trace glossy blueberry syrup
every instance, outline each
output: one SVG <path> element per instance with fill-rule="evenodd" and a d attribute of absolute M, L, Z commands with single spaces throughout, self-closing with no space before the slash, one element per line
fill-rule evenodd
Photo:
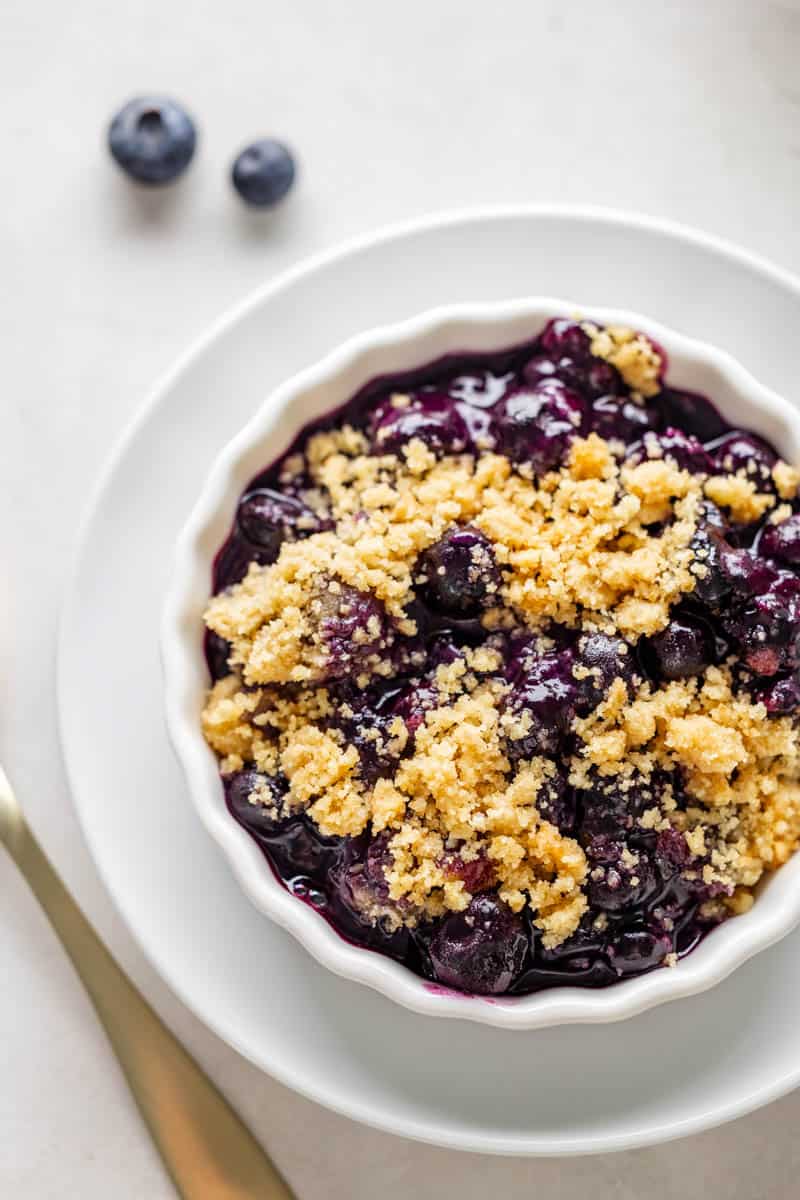
<path fill-rule="evenodd" d="M 687 955 L 712 927 L 699 910 L 715 889 L 683 877 L 689 853 L 681 834 L 645 832 L 637 820 L 668 783 L 682 804 L 681 778 L 651 779 L 621 795 L 607 778 L 579 792 L 558 774 L 541 801 L 542 814 L 581 843 L 589 860 L 588 911 L 576 933 L 556 949 L 547 949 L 527 914 L 515 915 L 496 897 L 487 863 L 462 863 L 455 854 L 448 867 L 474 895 L 467 911 L 412 928 L 398 927 L 382 869 L 389 856 L 385 837 L 325 838 L 305 815 L 281 815 L 285 780 L 270 779 L 279 815 L 271 819 L 245 801 L 253 781 L 247 770 L 224 780 L 228 809 L 258 842 L 277 877 L 292 894 L 321 913 L 344 939 L 395 959 L 439 987 L 486 995 L 519 995 L 559 985 L 602 987 L 660 966 L 668 954 Z M 669 456 L 691 472 L 745 467 L 763 490 L 771 487 L 775 450 L 754 434 L 730 428 L 708 398 L 667 387 L 645 405 L 632 399 L 616 369 L 590 354 L 586 333 L 570 321 L 555 320 L 533 341 L 491 354 L 453 354 L 400 376 L 375 378 L 344 406 L 302 429 L 286 453 L 255 477 L 243 494 L 232 531 L 213 563 L 214 593 L 240 580 L 250 562 L 274 562 L 283 540 L 300 538 L 328 526 L 302 499 L 308 480 L 280 481 L 281 465 L 316 432 L 346 422 L 365 432 L 375 453 L 392 453 L 417 437 L 438 455 L 491 447 L 541 473 L 561 464 L 574 437 L 596 431 L 633 462 L 652 452 Z M 571 751 L 570 721 L 598 704 L 614 679 L 664 681 L 696 675 L 735 652 L 741 663 L 741 685 L 778 715 L 799 709 L 800 513 L 779 525 L 734 526 L 708 501 L 695 540 L 695 550 L 710 569 L 661 634 L 635 644 L 553 627 L 555 649 L 539 654 L 525 633 L 507 635 L 502 676 L 511 687 L 506 704 L 530 717 L 529 734 L 508 747 L 512 761 L 542 753 L 563 764 Z M 447 535 L 423 557 L 414 614 L 420 631 L 416 639 L 398 639 L 394 649 L 395 675 L 358 693 L 351 683 L 354 629 L 377 611 L 368 595 L 355 594 L 350 624 L 331 622 L 329 690 L 361 718 L 340 727 L 358 749 L 366 782 L 391 774 L 397 763 L 380 757 L 357 733 L 365 713 L 378 728 L 400 714 L 412 735 L 436 697 L 431 681 L 438 665 L 485 638 L 479 617 L 500 576 L 479 531 L 466 528 Z M 212 680 L 226 675 L 228 645 L 207 632 L 205 650 Z M 388 399 L 398 391 L 411 397 L 399 410 Z M 594 672 L 580 683 L 572 671 L 579 664 Z M 467 571 L 477 546 L 481 571 Z"/>

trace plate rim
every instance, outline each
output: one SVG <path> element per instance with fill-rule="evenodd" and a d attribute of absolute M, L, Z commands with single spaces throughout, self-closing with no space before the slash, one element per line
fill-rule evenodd
<path fill-rule="evenodd" d="M 478 205 L 449 209 L 379 227 L 309 255 L 247 294 L 196 335 L 168 369 L 163 372 L 117 435 L 83 506 L 63 591 L 57 627 L 55 692 L 59 742 L 76 819 L 98 875 L 133 942 L 167 988 L 198 1020 L 249 1062 L 295 1092 L 347 1118 L 384 1132 L 462 1151 L 519 1157 L 573 1156 L 622 1151 L 662 1143 L 722 1125 L 782 1097 L 800 1084 L 800 1066 L 730 1103 L 709 1108 L 700 1115 L 629 1129 L 623 1133 L 576 1137 L 486 1135 L 446 1129 L 437 1134 L 429 1125 L 406 1116 L 384 1121 L 355 1100 L 343 1100 L 328 1088 L 297 1079 L 263 1053 L 256 1059 L 232 1030 L 200 1011 L 193 998 L 166 970 L 158 953 L 145 943 L 117 892 L 113 878 L 97 851 L 79 799 L 79 774 L 67 736 L 65 658 L 79 582 L 99 507 L 128 451 L 179 377 L 229 330 L 263 304 L 298 281 L 361 252 L 397 240 L 462 224 L 534 220 L 563 219 L 636 230 L 685 242 L 734 262 L 800 297 L 800 278 L 762 255 L 716 235 L 676 221 L 617 208 L 582 204 L 543 203 Z"/>

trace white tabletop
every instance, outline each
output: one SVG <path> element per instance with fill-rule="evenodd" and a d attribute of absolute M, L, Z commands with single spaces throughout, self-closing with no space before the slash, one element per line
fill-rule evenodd
<path fill-rule="evenodd" d="M 4 0 L 0 22 L 0 90 L 3 136 L 0 152 L 0 340 L 4 434 L 0 446 L 4 501 L 0 514 L 6 576 L 1 661 L 5 681 L 0 753 L 48 851 L 123 965 L 250 1121 L 304 1200 L 483 1200 L 485 1196 L 670 1200 L 703 1193 L 711 1200 L 775 1200 L 795 1194 L 800 1161 L 800 1094 L 733 1125 L 686 1142 L 605 1158 L 532 1162 L 482 1159 L 418 1146 L 361 1128 L 298 1098 L 251 1067 L 189 1016 L 148 968 L 113 912 L 83 845 L 64 780 L 55 727 L 53 650 L 57 615 L 81 511 L 110 447 L 152 383 L 192 338 L 228 305 L 308 253 L 383 223 L 483 201 L 564 200 L 633 208 L 712 229 L 800 272 L 800 86 L 800 3 L 679 0 L 652 6 L 637 0 L 509 0 L 500 7 L 445 0 L 329 3 L 325 0 L 137 0 L 134 5 L 95 0 Z M 58 945 L 7 859 L 0 860 L 0 1195 L 18 1200 L 166 1200 L 173 1195 L 93 1015 Z M 127 96 L 150 88 L 175 94 L 197 115 L 202 138 L 197 160 L 183 184 L 157 196 L 130 189 L 109 164 L 101 142 L 109 115 Z M 226 177 L 231 156 L 249 138 L 271 133 L 287 138 L 301 158 L 302 179 L 283 210 L 272 216 L 246 214 L 231 194 Z"/>

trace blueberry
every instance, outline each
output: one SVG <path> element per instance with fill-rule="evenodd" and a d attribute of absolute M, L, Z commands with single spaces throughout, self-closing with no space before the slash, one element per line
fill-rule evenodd
<path fill-rule="evenodd" d="M 690 618 L 681 616 L 672 618 L 664 630 L 650 639 L 648 648 L 654 658 L 658 674 L 668 680 L 684 679 L 701 674 L 711 663 L 713 656 L 708 630 L 703 624 Z"/>
<path fill-rule="evenodd" d="M 496 602 L 501 580 L 491 543 L 479 530 L 469 527 L 451 529 L 421 555 L 418 564 L 418 575 L 424 586 L 425 595 L 437 610 L 460 617 L 467 617 Z"/>
<path fill-rule="evenodd" d="M 551 355 L 560 355 L 564 354 L 580 359 L 588 358 L 591 350 L 591 340 L 589 336 L 579 323 L 567 318 L 552 318 L 546 325 L 540 336 L 540 344 L 543 350 Z"/>
<path fill-rule="evenodd" d="M 603 395 L 594 400 L 591 407 L 590 420 L 593 430 L 601 437 L 607 440 L 617 440 L 628 444 L 642 439 L 646 432 L 654 428 L 655 422 L 653 411 L 641 403 L 611 395 Z"/>
<path fill-rule="evenodd" d="M 612 967 L 619 976 L 643 972 L 657 966 L 673 949 L 672 938 L 666 933 L 645 928 L 633 928 L 624 930 L 609 942 L 608 954 Z"/>
<path fill-rule="evenodd" d="M 287 147 L 274 139 L 267 138 L 259 140 L 245 148 L 237 157 L 232 168 L 232 182 L 240 197 L 250 206 L 261 208 L 273 207 L 283 199 L 292 187 L 296 172 L 295 162 Z"/>
<path fill-rule="evenodd" d="M 712 403 L 700 394 L 667 388 L 663 388 L 659 396 L 658 403 L 664 425 L 677 427 L 687 430 L 703 443 L 716 439 L 728 431 L 728 426 Z"/>
<path fill-rule="evenodd" d="M 759 545 L 759 552 L 785 563 L 795 566 L 800 566 L 800 514 L 794 514 L 776 525 L 769 524 L 764 527 Z"/>
<path fill-rule="evenodd" d="M 491 888 L 496 881 L 494 867 L 484 851 L 479 852 L 476 857 L 466 861 L 455 851 L 447 851 L 439 863 L 448 880 L 459 880 L 463 882 L 466 890 L 472 895 L 478 894 Z"/>
<path fill-rule="evenodd" d="M 526 363 L 522 370 L 522 379 L 526 385 L 533 387 L 544 381 L 558 379 L 571 388 L 593 399 L 608 395 L 623 395 L 625 388 L 619 372 L 610 364 L 601 359 L 592 357 L 577 359 L 570 355 L 551 356 L 546 354 L 537 354 Z"/>
<path fill-rule="evenodd" d="M 317 622 L 314 639 L 322 648 L 324 660 L 320 670 L 323 681 L 343 680 L 367 670 L 375 674 L 377 659 L 386 664 L 388 668 L 394 674 L 407 670 L 418 649 L 413 639 L 397 639 L 394 627 L 380 601 L 372 594 L 332 580 L 328 587 L 320 592 L 318 601 L 313 607 Z"/>
<path fill-rule="evenodd" d="M 611 981 L 615 977 L 611 974 L 606 961 L 607 935 L 594 929 L 591 914 L 582 921 L 576 931 L 556 947 L 549 948 L 542 946 L 537 946 L 537 960 L 546 968 L 570 975 L 588 975 L 592 972 L 599 975 L 598 984 Z"/>
<path fill-rule="evenodd" d="M 439 690 L 432 679 L 420 681 L 411 681 L 401 691 L 392 708 L 392 715 L 400 717 L 404 722 L 409 735 L 414 735 L 416 731 L 424 722 L 426 713 L 437 707 L 440 697 Z"/>
<path fill-rule="evenodd" d="M 391 835 L 385 832 L 368 841 L 363 838 L 352 840 L 347 844 L 344 858 L 331 874 L 331 884 L 338 900 L 353 917 L 363 925 L 384 927 L 390 933 L 402 923 L 405 904 L 390 899 L 389 885 L 385 874 L 393 862 L 389 846 Z"/>
<path fill-rule="evenodd" d="M 568 784 L 565 774 L 557 766 L 555 773 L 545 778 L 541 785 L 536 798 L 536 807 L 541 817 L 557 827 L 561 833 L 570 833 L 574 828 L 577 816 L 575 791 Z"/>
<path fill-rule="evenodd" d="M 341 839 L 323 836 L 318 828 L 307 814 L 301 814 L 286 823 L 269 842 L 270 853 L 280 860 L 287 874 L 297 876 L 301 875 L 322 881 L 326 879 L 335 860 L 341 843 Z"/>
<path fill-rule="evenodd" d="M 757 675 L 772 676 L 786 669 L 794 669 L 798 664 L 800 633 L 800 581 L 791 571 L 772 572 L 772 578 L 765 582 L 760 578 L 751 596 L 735 605 L 730 614 L 724 616 L 722 622 L 726 632 L 739 642 L 745 662 Z"/>
<path fill-rule="evenodd" d="M 776 572 L 769 564 L 746 549 L 736 548 L 723 544 L 720 556 L 720 567 L 733 590 L 741 596 L 747 597 L 766 592 L 777 578 Z M 792 578 L 784 572 L 787 577 Z"/>
<path fill-rule="evenodd" d="M 513 762 L 539 755 L 556 754 L 574 716 L 577 693 L 576 685 L 572 672 L 574 657 L 569 650 L 547 652 L 527 659 L 519 672 L 505 701 L 505 715 L 514 723 L 506 744 L 507 753 Z"/>
<path fill-rule="evenodd" d="M 341 730 L 348 745 L 353 745 L 359 753 L 361 779 L 367 787 L 373 787 L 378 779 L 390 776 L 396 767 L 398 759 L 394 750 L 390 748 L 393 738 L 390 727 L 396 714 L 379 713 L 367 704 L 353 709 L 352 703 L 344 710 L 353 712 L 353 716 L 343 716 L 340 709 L 334 720 L 336 727 Z"/>
<path fill-rule="evenodd" d="M 211 678 L 215 682 L 231 673 L 227 662 L 231 651 L 231 644 L 208 628 L 205 633 L 204 648 L 206 660 Z"/>
<path fill-rule="evenodd" d="M 595 707 L 605 696 L 616 679 L 622 679 L 628 689 L 632 687 L 637 672 L 634 655 L 625 640 L 601 633 L 591 633 L 581 637 L 578 644 L 578 657 L 580 665 L 590 673 L 578 681 L 577 685 L 583 702 L 582 708 Z"/>
<path fill-rule="evenodd" d="M 640 816 L 645 810 L 658 804 L 664 782 L 657 776 L 655 781 L 637 773 L 630 777 L 616 776 L 602 776 L 595 773 L 591 788 L 579 792 L 578 797 L 581 813 L 580 828 L 585 840 L 604 836 L 614 839 L 620 839 L 633 830 Z"/>
<path fill-rule="evenodd" d="M 695 474 L 700 473 L 707 474 L 711 471 L 712 463 L 702 444 L 694 435 L 686 433 L 679 429 L 669 426 L 660 433 L 646 432 L 643 441 L 643 452 L 633 457 L 656 459 L 664 458 L 675 463 L 679 468 Z"/>
<path fill-rule="evenodd" d="M 119 166 L 138 182 L 150 185 L 166 184 L 174 180 L 186 169 L 194 154 L 196 143 L 196 131 L 193 121 L 183 108 L 174 101 L 163 97 L 139 97 L 131 100 L 119 110 L 111 122 L 108 133 L 108 141 L 110 152 Z"/>
<path fill-rule="evenodd" d="M 510 373 L 499 375 L 489 370 L 479 369 L 459 374 L 451 380 L 447 389 L 449 395 L 472 408 L 486 409 L 491 407 L 505 395 L 514 376 Z"/>
<path fill-rule="evenodd" d="M 286 540 L 294 540 L 318 531 L 321 527 L 321 522 L 315 513 L 300 500 L 267 488 L 260 488 L 243 495 L 237 510 L 237 526 L 247 541 L 268 556 L 271 561 L 277 558 L 282 542 Z"/>
<path fill-rule="evenodd" d="M 736 430 L 707 443 L 705 449 L 710 453 L 716 472 L 720 474 L 734 474 L 742 470 L 760 489 L 773 487 L 772 468 L 777 460 L 777 456 L 770 446 L 756 435 Z"/>
<path fill-rule="evenodd" d="M 214 561 L 212 585 L 215 594 L 228 588 L 241 581 L 247 573 L 251 564 L 268 565 L 274 561 L 275 555 L 254 545 L 240 536 L 236 529 L 221 548 Z"/>
<path fill-rule="evenodd" d="M 435 394 L 410 398 L 409 404 L 399 405 L 390 399 L 376 407 L 371 424 L 372 451 L 379 454 L 398 454 L 413 439 L 418 439 L 434 453 L 462 453 L 469 447 L 470 441 L 467 427 L 453 400 L 445 395 Z"/>
<path fill-rule="evenodd" d="M 287 783 L 282 777 L 270 776 L 253 769 L 248 768 L 223 777 L 228 807 L 236 820 L 251 832 L 265 836 L 274 835 L 285 827 L 287 819 L 284 803 Z M 259 801 L 250 798 L 258 791 Z M 260 802 L 260 797 L 267 797 L 267 804 Z"/>
<path fill-rule="evenodd" d="M 442 920 L 431 938 L 429 951 L 436 978 L 441 983 L 465 992 L 477 994 L 500 994 L 508 991 L 522 970 L 528 951 L 528 939 L 522 919 L 491 893 L 474 896 L 464 912 L 452 914 Z"/>
<path fill-rule="evenodd" d="M 732 550 L 722 531 L 709 521 L 700 521 L 690 544 L 693 555 L 691 570 L 695 578 L 694 595 L 704 603 L 716 609 L 720 603 L 732 590 L 732 579 L 729 569 L 732 562 Z"/>
<path fill-rule="evenodd" d="M 794 714 L 800 709 L 800 682 L 796 674 L 787 677 L 781 678 L 774 682 L 770 682 L 768 686 L 756 694 L 756 699 L 762 701 L 770 715 L 783 716 Z"/>
<path fill-rule="evenodd" d="M 531 464 L 535 473 L 542 474 L 562 464 L 573 440 L 584 431 L 586 420 L 586 405 L 581 396 L 558 379 L 544 381 L 530 389 L 524 388 L 514 391 L 498 404 L 495 415 L 494 430 L 498 446 L 503 453 L 514 462 Z"/>
<path fill-rule="evenodd" d="M 698 510 L 698 523 L 701 527 L 713 529 L 724 535 L 730 531 L 730 524 L 720 508 L 711 500 L 704 498 L 700 503 Z"/>
<path fill-rule="evenodd" d="M 585 848 L 589 865 L 589 872 L 586 887 L 588 899 L 593 907 L 610 912 L 618 912 L 628 908 L 641 906 L 658 885 L 658 879 L 652 862 L 645 849 L 628 847 L 626 842 L 602 834 L 591 838 Z"/>
<path fill-rule="evenodd" d="M 683 833 L 672 825 L 658 833 L 655 851 L 655 858 L 663 878 L 668 878 L 689 866 L 692 855 Z"/>

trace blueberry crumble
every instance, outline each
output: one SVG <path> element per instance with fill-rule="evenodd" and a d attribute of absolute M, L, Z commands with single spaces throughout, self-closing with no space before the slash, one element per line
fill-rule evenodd
<path fill-rule="evenodd" d="M 757 435 L 730 427 L 707 398 L 669 387 L 661 348 L 632 330 L 555 318 L 532 341 L 497 353 L 453 355 L 403 376 L 376 379 L 339 410 L 303 430 L 285 455 L 251 481 L 214 567 L 213 594 L 206 611 L 206 652 L 212 683 L 203 715 L 204 735 L 218 756 L 228 810 L 253 835 L 286 888 L 322 913 L 344 938 L 397 959 L 425 979 L 470 993 L 515 995 L 564 984 L 598 987 L 676 961 L 722 920 L 748 909 L 760 878 L 787 860 L 800 838 L 800 475 Z"/>

